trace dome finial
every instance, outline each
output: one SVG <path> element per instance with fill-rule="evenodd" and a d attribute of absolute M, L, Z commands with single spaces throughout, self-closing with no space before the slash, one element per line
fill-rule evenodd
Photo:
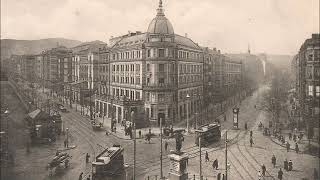
<path fill-rule="evenodd" d="M 164 12 L 162 4 L 162 0 L 159 0 L 159 6 L 157 10 L 157 16 L 165 16 L 163 10 Z"/>

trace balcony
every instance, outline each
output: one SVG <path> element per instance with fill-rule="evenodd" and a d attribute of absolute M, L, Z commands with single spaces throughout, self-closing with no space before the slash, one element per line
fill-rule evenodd
<path fill-rule="evenodd" d="M 153 83 L 149 83 L 145 85 L 144 84 L 143 89 L 148 90 L 173 90 L 173 89 L 177 87 L 171 84 L 166 84 L 162 83 L 158 84 Z"/>
<path fill-rule="evenodd" d="M 103 94 L 105 95 L 96 95 L 96 99 L 99 100 L 105 101 L 113 104 L 127 106 L 133 106 L 142 105 L 144 102 L 141 100 L 134 100 L 127 98 L 124 96 L 119 96 L 121 97 L 115 96 L 114 96 Z"/>

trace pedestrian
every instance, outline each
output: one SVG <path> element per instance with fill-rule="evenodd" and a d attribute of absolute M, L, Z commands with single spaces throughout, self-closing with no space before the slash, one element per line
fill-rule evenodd
<path fill-rule="evenodd" d="M 299 148 L 297 142 L 295 145 L 295 149 L 296 153 L 299 153 Z"/>
<path fill-rule="evenodd" d="M 291 159 L 288 164 L 288 170 L 291 171 L 292 171 L 293 167 L 293 163 Z"/>
<path fill-rule="evenodd" d="M 272 157 L 272 162 L 274 168 L 276 164 L 276 158 L 274 154 Z"/>
<path fill-rule="evenodd" d="M 165 151 L 167 151 L 168 146 L 168 142 L 166 140 L 165 142 Z"/>
<path fill-rule="evenodd" d="M 285 139 L 283 135 L 282 138 L 282 144 L 285 144 Z"/>
<path fill-rule="evenodd" d="M 64 142 L 64 146 L 66 149 L 67 144 L 67 140 L 65 138 Z"/>
<path fill-rule="evenodd" d="M 297 137 L 295 133 L 293 136 L 293 141 L 296 142 Z"/>
<path fill-rule="evenodd" d="M 208 162 L 209 160 L 209 156 L 207 151 L 206 150 L 205 157 L 205 161 Z"/>
<path fill-rule="evenodd" d="M 221 174 L 220 171 L 217 175 L 217 180 L 221 180 Z"/>
<path fill-rule="evenodd" d="M 288 153 L 290 149 L 290 145 L 288 141 L 286 145 L 287 151 Z"/>
<path fill-rule="evenodd" d="M 139 133 L 139 138 L 141 138 L 142 134 L 140 129 L 138 133 Z"/>
<path fill-rule="evenodd" d="M 282 180 L 283 172 L 281 168 L 280 169 L 278 172 L 278 179 L 281 180 Z"/>
<path fill-rule="evenodd" d="M 218 160 L 216 158 L 213 163 L 213 167 L 214 169 L 218 169 Z"/>
<path fill-rule="evenodd" d="M 261 173 L 262 172 L 258 171 L 258 180 L 261 180 Z"/>
<path fill-rule="evenodd" d="M 245 122 L 245 130 L 247 130 L 247 122 Z"/>
<path fill-rule="evenodd" d="M 265 176 L 266 168 L 267 167 L 263 164 L 261 168 L 262 168 L 262 175 Z"/>
<path fill-rule="evenodd" d="M 87 180 L 90 180 L 91 179 L 90 174 L 87 178 Z"/>
<path fill-rule="evenodd" d="M 105 133 L 108 137 L 109 134 L 107 130 L 106 129 L 106 133 Z"/>
<path fill-rule="evenodd" d="M 82 180 L 83 172 L 81 172 L 79 176 L 78 180 Z"/>
<path fill-rule="evenodd" d="M 250 137 L 254 136 L 253 135 L 253 131 L 251 129 L 250 133 Z"/>
<path fill-rule="evenodd" d="M 90 162 L 89 161 L 90 156 L 87 152 L 86 157 L 86 163 Z"/>
<path fill-rule="evenodd" d="M 287 159 L 285 159 L 284 164 L 284 168 L 287 172 L 288 170 L 288 163 Z"/>
<path fill-rule="evenodd" d="M 226 175 L 222 174 L 222 180 L 225 180 L 225 176 Z"/>
<path fill-rule="evenodd" d="M 314 168 L 314 180 L 319 180 L 318 172 L 316 168 Z"/>
<path fill-rule="evenodd" d="M 253 143 L 254 145 L 253 141 L 252 137 L 251 139 L 250 137 L 250 146 L 251 148 Z"/>
<path fill-rule="evenodd" d="M 289 140 L 292 140 L 292 133 L 289 133 Z"/>

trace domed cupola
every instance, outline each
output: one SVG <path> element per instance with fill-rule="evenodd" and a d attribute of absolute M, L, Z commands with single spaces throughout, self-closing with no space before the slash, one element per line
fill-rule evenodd
<path fill-rule="evenodd" d="M 153 34 L 174 34 L 173 26 L 172 25 L 169 20 L 165 17 L 164 11 L 162 5 L 162 0 L 160 0 L 159 3 L 159 7 L 157 10 L 157 14 L 155 18 L 151 21 L 148 27 L 148 28 L 147 32 Z"/>

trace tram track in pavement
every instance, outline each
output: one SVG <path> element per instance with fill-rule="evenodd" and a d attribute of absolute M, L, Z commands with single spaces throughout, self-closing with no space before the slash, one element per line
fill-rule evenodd
<path fill-rule="evenodd" d="M 139 176 L 150 172 L 155 171 L 160 169 L 160 164 L 159 160 L 158 162 L 151 163 L 154 165 L 150 167 L 143 169 L 146 171 L 141 172 L 142 173 L 136 174 Z M 199 156 L 200 154 L 199 147 L 197 146 L 192 146 L 193 149 L 190 151 L 185 152 L 183 153 L 188 153 L 189 157 L 189 159 L 195 158 Z M 221 150 L 225 148 L 223 145 L 218 145 L 220 146 L 210 148 L 202 149 L 201 151 L 202 153 L 206 151 L 209 153 L 209 152 L 213 152 Z M 236 136 L 229 140 L 230 143 L 227 145 L 229 146 L 233 145 L 235 143 L 241 139 L 239 139 L 240 131 Z M 166 157 L 163 162 L 163 164 L 168 163 L 170 162 L 168 158 Z M 221 139 L 219 143 L 221 143 L 223 139 Z M 190 152 L 193 151 L 194 151 L 195 149 L 195 152 Z M 147 172 L 146 169 L 147 169 L 148 169 Z M 236 142 L 233 142 L 234 141 Z"/>
<path fill-rule="evenodd" d="M 250 158 L 254 160 L 254 161 L 258 166 L 259 167 L 260 167 L 260 165 L 257 159 L 252 155 L 248 149 L 248 147 L 245 142 L 244 140 L 243 145 L 244 149 L 245 147 L 245 151 L 250 157 Z M 275 180 L 274 176 L 271 175 L 269 171 L 266 170 L 266 174 L 269 175 L 264 177 L 269 177 Z M 253 163 L 250 163 L 253 167 L 254 166 Z M 240 151 L 241 151 L 239 145 L 238 147 Z M 245 139 L 247 135 L 246 133 L 245 137 Z M 257 171 L 260 171 L 258 170 L 259 168 L 258 168 Z M 246 159 L 248 159 L 247 156 Z M 243 155 L 243 152 L 241 152 L 242 153 Z M 249 160 L 247 161 L 249 162 Z"/>
<path fill-rule="evenodd" d="M 230 163 L 234 163 L 236 162 L 239 166 L 236 167 L 241 167 L 241 169 L 243 169 L 246 175 L 247 174 L 248 176 L 243 175 L 243 174 L 240 173 L 239 169 L 238 171 L 241 175 L 242 177 L 245 176 L 247 178 L 249 176 L 250 178 L 254 180 L 255 179 L 249 171 L 251 171 L 247 169 L 249 168 L 247 167 L 245 167 L 244 164 L 243 160 L 246 160 L 249 164 L 250 165 L 252 166 L 249 161 L 246 158 L 240 150 L 239 147 L 239 142 L 237 142 L 236 145 L 236 147 L 240 153 L 239 155 L 237 152 L 237 156 L 234 150 L 230 149 L 227 151 L 230 152 L 231 158 L 229 160 Z M 243 134 L 241 139 L 245 138 L 245 133 Z M 255 166 L 254 168 L 253 166 L 254 172 L 256 172 Z M 232 161 L 234 158 L 235 162 Z M 238 156 L 241 155 L 241 157 Z M 241 158 L 242 157 L 244 158 Z"/>
<path fill-rule="evenodd" d="M 89 138 L 85 135 L 82 134 L 83 132 L 84 131 L 78 128 L 77 127 L 75 131 L 74 127 L 76 127 L 77 126 L 73 123 L 75 122 L 69 122 L 72 121 L 70 118 L 67 117 L 65 118 L 69 120 L 67 123 L 71 125 L 70 128 L 71 132 L 69 133 L 73 133 L 79 135 L 76 137 L 81 137 L 81 139 L 86 141 L 89 146 L 91 150 L 91 156 L 92 154 L 94 158 L 96 154 L 95 145 L 94 143 L 93 145 L 91 138 Z M 92 166 L 89 166 L 90 170 L 85 173 L 84 172 L 83 178 L 84 178 L 90 174 L 92 169 L 91 170 Z M 81 131 L 82 133 L 78 132 Z M 87 171 L 87 168 L 86 169 Z"/>

